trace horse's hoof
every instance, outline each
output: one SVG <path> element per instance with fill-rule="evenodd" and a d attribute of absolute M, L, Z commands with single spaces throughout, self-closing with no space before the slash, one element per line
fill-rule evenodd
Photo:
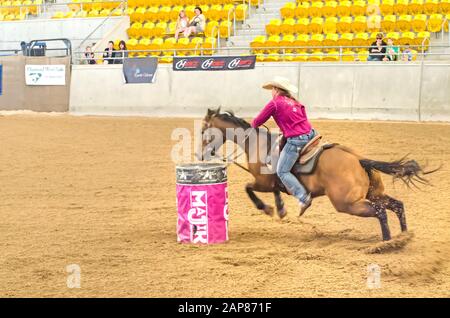
<path fill-rule="evenodd" d="M 273 216 L 274 212 L 274 208 L 270 206 L 268 206 L 266 205 L 263 209 L 264 213 L 269 216 Z"/>
<path fill-rule="evenodd" d="M 287 212 L 285 208 L 283 206 L 283 208 L 277 211 L 280 219 L 283 219 L 287 214 Z"/>

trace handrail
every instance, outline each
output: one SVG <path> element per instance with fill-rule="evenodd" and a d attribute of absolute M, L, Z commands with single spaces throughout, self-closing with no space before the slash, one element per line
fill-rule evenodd
<path fill-rule="evenodd" d="M 110 19 L 113 14 L 118 8 L 123 6 L 125 3 L 125 7 L 127 5 L 127 1 L 125 0 L 121 0 L 120 4 L 112 10 L 111 11 L 109 15 L 92 31 L 82 40 L 76 49 L 76 50 L 80 49 L 83 44 L 101 27 Z M 122 8 L 122 13 L 124 10 L 124 8 Z"/>
<path fill-rule="evenodd" d="M 230 15 L 231 12 L 234 12 L 234 7 L 233 7 L 229 9 L 228 12 L 227 22 L 230 22 L 229 26 L 228 24 L 228 40 L 230 37 L 230 23 L 231 24 Z"/>

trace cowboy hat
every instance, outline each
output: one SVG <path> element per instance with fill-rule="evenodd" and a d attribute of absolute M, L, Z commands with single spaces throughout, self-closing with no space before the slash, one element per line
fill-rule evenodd
<path fill-rule="evenodd" d="M 279 76 L 275 76 L 272 81 L 270 81 L 266 83 L 262 86 L 264 89 L 271 89 L 275 87 L 285 90 L 295 95 L 298 91 L 297 87 L 290 82 L 289 79 Z"/>

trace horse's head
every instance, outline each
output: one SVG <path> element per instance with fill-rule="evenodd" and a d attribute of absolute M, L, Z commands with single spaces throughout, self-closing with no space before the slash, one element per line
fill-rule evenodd
<path fill-rule="evenodd" d="M 208 109 L 206 114 L 202 121 L 201 136 L 202 141 L 197 152 L 196 153 L 196 157 L 200 160 L 209 160 L 214 157 L 216 152 L 216 148 L 220 147 L 223 143 L 223 136 L 219 122 L 215 120 L 220 113 L 220 106 L 217 110 Z M 222 142 L 219 144 L 220 140 Z"/>

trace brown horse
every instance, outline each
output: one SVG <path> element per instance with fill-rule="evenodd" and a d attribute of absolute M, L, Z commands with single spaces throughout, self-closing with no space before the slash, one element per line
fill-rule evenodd
<path fill-rule="evenodd" d="M 363 158 L 348 148 L 341 145 L 337 145 L 329 149 L 324 150 L 313 173 L 308 175 L 298 175 L 294 165 L 293 172 L 314 198 L 320 196 L 327 195 L 337 211 L 363 217 L 376 217 L 380 222 L 383 240 L 391 240 L 386 210 L 394 211 L 400 222 L 402 232 L 407 230 L 404 206 L 402 202 L 385 194 L 380 172 L 388 174 L 405 182 L 409 186 L 415 182 L 428 183 L 420 174 L 428 174 L 437 170 L 425 172 L 416 161 L 403 159 L 391 162 L 376 161 Z M 257 208 L 269 215 L 273 215 L 273 208 L 265 204 L 256 196 L 254 192 L 274 192 L 275 199 L 278 215 L 282 218 L 286 213 L 280 191 L 288 193 L 275 173 L 260 173 L 266 165 L 263 160 L 255 160 L 248 162 L 249 157 L 256 158 L 265 158 L 268 154 L 268 144 L 273 137 L 267 129 L 252 129 L 249 123 L 230 112 L 220 113 L 220 108 L 216 110 L 209 110 L 203 120 L 202 135 L 203 140 L 201 156 L 197 156 L 202 159 L 209 153 L 214 156 L 214 152 L 229 139 L 241 147 L 245 152 L 248 164 L 248 170 L 255 178 L 254 182 L 246 185 L 246 191 Z M 241 139 L 235 137 L 229 138 L 226 133 L 227 129 L 237 129 L 237 127 L 257 135 L 256 142 L 251 142 L 251 138 Z M 207 136 L 210 129 L 215 129 L 221 132 L 222 139 L 213 141 Z"/>

